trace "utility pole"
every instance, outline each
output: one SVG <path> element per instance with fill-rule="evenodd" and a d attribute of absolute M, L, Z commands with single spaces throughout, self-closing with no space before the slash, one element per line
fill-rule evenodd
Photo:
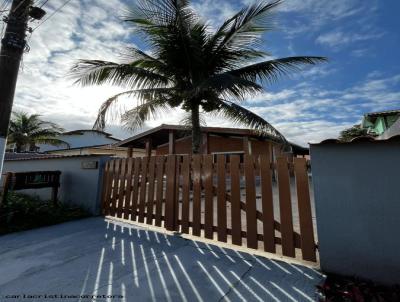
<path fill-rule="evenodd" d="M 0 178 L 2 170 L 6 145 L 6 141 L 13 102 L 20 64 L 26 45 L 26 33 L 28 29 L 29 10 L 32 4 L 32 0 L 13 0 L 9 14 L 5 21 L 7 24 L 4 37 L 1 42 L 0 61 Z"/>

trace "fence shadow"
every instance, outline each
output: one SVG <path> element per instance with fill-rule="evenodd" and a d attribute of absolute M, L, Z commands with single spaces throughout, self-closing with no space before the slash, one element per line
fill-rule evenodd
<path fill-rule="evenodd" d="M 114 298 L 105 301 L 217 301 L 221 300 L 232 301 L 315 301 L 315 286 L 322 277 L 316 270 L 300 266 L 263 258 L 240 252 L 185 239 L 178 236 L 171 236 L 138 228 L 131 228 L 118 223 L 106 222 L 103 228 L 105 241 L 95 252 L 87 256 L 90 260 L 82 266 L 78 276 L 81 286 L 80 291 L 82 295 L 106 296 Z"/>

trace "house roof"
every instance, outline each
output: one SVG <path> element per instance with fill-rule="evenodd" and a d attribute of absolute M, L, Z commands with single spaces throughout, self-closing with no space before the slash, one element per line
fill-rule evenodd
<path fill-rule="evenodd" d="M 129 147 L 144 148 L 146 139 L 151 138 L 154 144 L 158 146 L 164 144 L 168 142 L 168 137 L 169 131 L 174 130 L 175 132 L 176 138 L 186 137 L 190 131 L 190 128 L 186 126 L 163 124 L 159 126 L 143 132 L 115 144 L 116 146 L 123 147 Z M 264 135 L 260 136 L 256 131 L 249 129 L 232 128 L 212 127 L 202 127 L 201 129 L 203 133 L 216 134 L 220 135 L 233 136 L 246 136 L 258 138 L 263 138 L 268 140 L 277 141 L 273 136 Z"/>
<path fill-rule="evenodd" d="M 113 154 L 107 154 L 95 155 L 97 154 L 91 155 L 59 155 L 55 154 L 33 153 L 7 153 L 6 152 L 4 161 L 14 161 L 31 160 L 35 160 L 56 159 L 64 158 L 83 157 L 90 157 L 109 156 L 113 156 Z"/>
<path fill-rule="evenodd" d="M 397 142 L 395 141 L 400 142 L 400 135 L 396 135 L 386 139 L 382 139 L 376 138 L 369 136 L 357 137 L 353 139 L 350 141 L 343 141 L 336 139 L 327 139 L 322 141 L 318 143 L 310 143 L 310 145 L 323 145 L 332 144 L 345 145 L 359 143 L 365 142 L 378 143 Z"/>
<path fill-rule="evenodd" d="M 367 113 L 364 115 L 365 117 L 374 118 L 383 116 L 394 115 L 400 114 L 400 109 L 396 109 L 398 110 L 391 110 L 376 112 Z"/>
<path fill-rule="evenodd" d="M 101 134 L 107 137 L 108 138 L 112 139 L 116 141 L 121 141 L 121 140 L 116 138 L 112 136 L 112 134 L 102 131 L 98 130 L 88 129 L 77 129 L 79 130 L 67 131 L 69 132 L 64 132 L 63 135 L 83 135 L 85 131 L 86 132 L 89 132 Z"/>

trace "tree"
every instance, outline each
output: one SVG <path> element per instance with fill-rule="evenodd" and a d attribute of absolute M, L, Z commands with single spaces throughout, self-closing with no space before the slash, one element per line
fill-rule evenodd
<path fill-rule="evenodd" d="M 36 114 L 30 115 L 24 112 L 13 112 L 9 128 L 8 143 L 15 144 L 17 153 L 25 151 L 36 151 L 37 147 L 36 144 L 48 144 L 57 146 L 62 145 L 69 147 L 68 143 L 56 138 L 56 137 L 64 132 L 64 129 L 54 123 L 41 120 L 39 115 Z"/>
<path fill-rule="evenodd" d="M 376 136 L 369 133 L 368 133 L 367 129 L 363 128 L 362 128 L 360 124 L 359 124 L 351 127 L 340 132 L 339 140 L 344 142 L 348 142 L 356 138 L 361 137 L 372 137 Z"/>
<path fill-rule="evenodd" d="M 71 69 L 72 76 L 76 78 L 76 82 L 84 86 L 110 84 L 122 86 L 128 90 L 110 98 L 101 106 L 94 128 L 104 130 L 107 114 L 112 106 L 116 104 L 122 96 L 135 97 L 137 101 L 132 108 L 121 115 L 122 122 L 130 129 L 140 128 L 146 120 L 156 117 L 159 112 L 179 107 L 191 114 L 193 153 L 199 153 L 202 139 L 200 125 L 201 113 L 218 115 L 253 128 L 263 134 L 271 135 L 280 141 L 286 141 L 282 134 L 261 117 L 239 105 L 241 101 L 264 90 L 262 84 L 274 82 L 283 75 L 299 70 L 305 65 L 312 65 L 326 61 L 323 57 L 304 56 L 265 60 L 268 54 L 258 48 L 262 41 L 262 34 L 272 28 L 271 15 L 274 9 L 283 1 L 263 2 L 249 6 L 241 10 L 214 31 L 192 10 L 188 0 L 139 0 L 124 20 L 132 25 L 147 47 L 148 52 L 131 45 L 126 52 L 124 61 L 120 63 L 96 60 L 80 60 Z"/>

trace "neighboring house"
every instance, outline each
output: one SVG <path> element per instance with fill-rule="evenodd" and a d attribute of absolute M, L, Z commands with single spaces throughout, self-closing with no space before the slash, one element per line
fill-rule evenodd
<path fill-rule="evenodd" d="M 396 135 L 400 135 L 400 110 L 389 110 L 391 111 L 386 111 L 369 113 L 365 114 L 361 126 L 362 128 L 367 129 L 368 133 L 372 134 L 377 135 L 377 139 L 386 139 Z"/>
<path fill-rule="evenodd" d="M 69 143 L 69 148 L 67 149 L 72 149 L 92 146 L 96 146 L 111 145 L 119 142 L 120 140 L 115 138 L 110 134 L 105 132 L 94 130 L 76 130 L 74 131 L 66 132 L 56 138 Z M 46 152 L 58 150 L 65 149 L 65 146 L 55 146 L 44 144 L 38 146 L 38 152 Z"/>
<path fill-rule="evenodd" d="M 309 149 L 294 144 L 290 144 L 289 148 L 277 142 L 273 137 L 267 136 L 260 136 L 254 130 L 233 128 L 206 127 L 202 127 L 203 143 L 202 150 L 202 154 L 264 154 L 268 152 L 273 158 L 285 153 L 288 157 L 297 156 L 305 156 L 309 154 Z M 141 133 L 116 144 L 116 146 L 121 147 L 144 149 L 146 150 L 146 155 L 187 154 L 192 154 L 191 141 L 191 131 L 187 127 L 175 125 L 166 125 L 164 124 L 160 126 Z"/>
<path fill-rule="evenodd" d="M 84 155 L 106 155 L 118 157 L 128 157 L 128 152 L 128 148 L 118 147 L 111 145 L 101 145 L 99 146 L 93 146 L 73 148 L 56 150 L 51 151 L 47 151 L 46 154 L 59 155 L 69 156 Z M 131 154 L 129 152 L 129 157 L 145 157 L 145 149 L 133 149 Z"/>

